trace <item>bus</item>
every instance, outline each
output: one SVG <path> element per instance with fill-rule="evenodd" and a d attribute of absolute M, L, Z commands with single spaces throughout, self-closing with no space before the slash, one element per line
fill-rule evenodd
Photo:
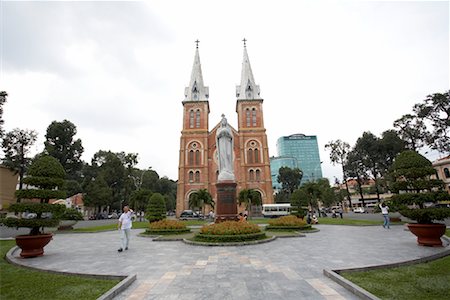
<path fill-rule="evenodd" d="M 272 218 L 289 215 L 290 214 L 291 206 L 289 203 L 281 203 L 279 204 L 263 204 L 262 213 L 265 218 Z"/>

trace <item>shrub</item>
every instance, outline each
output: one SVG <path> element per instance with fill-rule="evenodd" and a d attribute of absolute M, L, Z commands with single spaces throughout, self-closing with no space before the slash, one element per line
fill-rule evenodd
<path fill-rule="evenodd" d="M 306 225 L 306 221 L 304 221 L 304 220 L 292 215 L 288 215 L 290 216 L 285 216 L 275 219 L 269 220 L 269 225 L 272 226 L 298 226 L 300 227 Z"/>
<path fill-rule="evenodd" d="M 403 215 L 408 218 L 416 221 L 421 224 L 432 224 L 434 220 L 441 221 L 447 218 L 450 218 L 450 208 L 427 208 L 425 209 L 406 209 L 399 212 Z"/>
<path fill-rule="evenodd" d="M 75 220 L 80 221 L 78 220 L 83 220 L 83 216 L 77 209 L 71 208 L 66 208 L 66 209 L 62 215 L 61 218 L 63 220 Z"/>
<path fill-rule="evenodd" d="M 259 226 L 255 224 L 244 222 L 228 221 L 223 222 L 209 225 L 204 225 L 200 230 L 200 234 L 211 235 L 243 235 L 248 234 L 257 233 L 261 232 Z"/>
<path fill-rule="evenodd" d="M 145 234 L 178 234 L 190 232 L 190 229 L 186 227 L 186 225 L 182 222 L 175 220 L 169 220 L 166 219 L 154 222 L 153 222 L 149 224 L 149 229 L 146 230 Z"/>
<path fill-rule="evenodd" d="M 145 216 L 150 223 L 162 220 L 166 218 L 166 209 L 164 197 L 160 194 L 159 193 L 155 193 L 150 197 L 149 204 L 146 210 Z"/>
<path fill-rule="evenodd" d="M 263 232 L 260 232 L 256 233 L 247 234 L 233 235 L 227 235 L 205 234 L 197 234 L 194 238 L 195 241 L 205 242 L 218 243 L 242 242 L 248 241 L 259 240 L 267 238 L 266 234 Z"/>

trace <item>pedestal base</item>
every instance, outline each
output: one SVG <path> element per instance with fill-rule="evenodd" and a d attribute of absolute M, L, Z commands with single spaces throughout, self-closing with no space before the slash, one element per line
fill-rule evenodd
<path fill-rule="evenodd" d="M 230 181 L 231 182 L 223 181 L 225 182 L 220 182 L 216 184 L 217 193 L 216 214 L 215 222 L 217 223 L 225 221 L 238 221 L 237 214 L 237 200 L 236 189 L 237 183 Z"/>

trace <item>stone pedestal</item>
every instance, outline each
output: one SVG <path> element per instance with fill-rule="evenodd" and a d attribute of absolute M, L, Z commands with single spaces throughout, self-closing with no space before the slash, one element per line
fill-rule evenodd
<path fill-rule="evenodd" d="M 215 222 L 217 223 L 225 221 L 238 220 L 237 215 L 237 201 L 236 188 L 237 184 L 233 181 L 223 181 L 216 184 L 217 193 L 216 214 Z"/>

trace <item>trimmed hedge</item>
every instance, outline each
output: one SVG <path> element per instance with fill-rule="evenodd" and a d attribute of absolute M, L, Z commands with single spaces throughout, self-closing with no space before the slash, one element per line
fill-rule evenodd
<path fill-rule="evenodd" d="M 42 199 L 48 201 L 46 200 L 53 199 L 62 199 L 66 197 L 66 195 L 65 191 L 57 190 L 35 189 L 27 189 L 23 190 L 17 190 L 15 195 L 19 198 L 24 199 Z"/>
<path fill-rule="evenodd" d="M 427 208 L 425 209 L 410 209 L 400 210 L 400 214 L 408 218 L 416 221 L 420 224 L 431 224 L 434 220 L 441 221 L 447 218 L 450 218 L 450 208 Z"/>
<path fill-rule="evenodd" d="M 293 215 L 287 215 L 289 216 L 285 216 L 275 219 L 269 220 L 269 223 L 268 221 L 270 227 L 297 227 L 299 228 L 304 226 L 307 225 L 306 221 L 297 217 Z"/>
<path fill-rule="evenodd" d="M 73 208 L 67 208 L 61 216 L 61 219 L 64 220 L 77 220 L 75 221 L 83 220 L 83 216 L 77 209 Z"/>
<path fill-rule="evenodd" d="M 153 235 L 163 235 L 180 234 L 189 233 L 190 231 L 189 227 L 184 229 L 161 229 L 157 230 L 147 229 L 144 233 L 144 234 Z"/>
<path fill-rule="evenodd" d="M 7 217 L 9 218 L 2 219 L 2 222 L 5 226 L 10 227 L 26 227 L 30 228 L 49 227 L 55 227 L 59 225 L 60 221 L 59 219 L 28 219 L 20 218 L 22 219 L 11 217 Z"/>
<path fill-rule="evenodd" d="M 312 226 L 307 224 L 308 225 L 298 226 L 270 226 L 270 225 L 266 227 L 266 230 L 275 231 L 290 231 L 307 230 L 311 230 L 312 228 Z"/>
<path fill-rule="evenodd" d="M 262 232 L 258 225 L 250 223 L 245 222 L 229 221 L 203 226 L 200 230 L 200 234 L 211 235 L 242 235 L 256 233 Z"/>
<path fill-rule="evenodd" d="M 153 234 L 162 235 L 177 234 L 181 234 L 190 232 L 190 229 L 186 227 L 184 223 L 177 220 L 169 220 L 166 219 L 150 223 L 149 225 L 149 229 L 146 230 L 145 234 L 149 234 L 149 235 Z"/>
<path fill-rule="evenodd" d="M 145 216 L 147 220 L 151 223 L 153 222 L 162 220 L 166 218 L 166 209 L 164 197 L 159 193 L 154 193 L 150 198 L 149 203 L 146 209 Z"/>
<path fill-rule="evenodd" d="M 267 238 L 266 234 L 263 232 L 259 232 L 257 233 L 246 234 L 234 235 L 227 235 L 205 234 L 201 234 L 203 233 L 198 234 L 194 237 L 194 241 L 205 242 L 219 243 L 236 242 L 241 242 L 257 240 L 261 240 Z"/>
<path fill-rule="evenodd" d="M 20 213 L 23 212 L 30 212 L 38 214 L 47 213 L 51 213 L 56 215 L 60 215 L 64 213 L 65 209 L 66 209 L 64 205 L 56 204 L 41 203 L 29 202 L 25 202 L 21 203 L 15 203 L 10 205 L 9 210 L 12 211 Z"/>

